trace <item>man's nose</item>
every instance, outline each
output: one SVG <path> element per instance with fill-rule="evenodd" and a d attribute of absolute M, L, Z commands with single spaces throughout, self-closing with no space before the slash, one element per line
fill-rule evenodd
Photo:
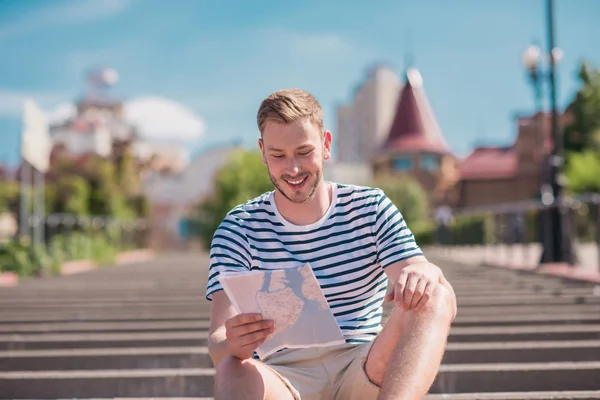
<path fill-rule="evenodd" d="M 296 175 L 299 173 L 300 169 L 297 161 L 296 158 L 293 157 L 288 160 L 290 160 L 288 164 L 286 169 L 288 174 L 294 176 L 292 175 Z"/>

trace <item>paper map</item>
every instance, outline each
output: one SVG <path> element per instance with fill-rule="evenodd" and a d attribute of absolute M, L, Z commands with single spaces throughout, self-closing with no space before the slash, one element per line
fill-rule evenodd
<path fill-rule="evenodd" d="M 346 343 L 329 306 L 309 264 L 300 267 L 266 271 L 226 272 L 221 274 L 220 282 L 233 305 L 239 313 L 261 313 L 263 318 L 274 320 L 274 332 L 256 351 L 261 360 L 279 350 L 285 348 L 318 347 Z"/>

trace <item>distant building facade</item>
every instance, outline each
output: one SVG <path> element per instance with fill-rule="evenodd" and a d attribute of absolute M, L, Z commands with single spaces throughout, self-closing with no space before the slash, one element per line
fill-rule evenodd
<path fill-rule="evenodd" d="M 391 122 L 394 116 L 397 102 L 401 87 L 401 81 L 395 72 L 385 66 L 376 66 L 369 71 L 366 81 L 356 89 L 351 102 L 346 105 L 342 105 L 337 108 L 337 131 L 334 135 L 336 143 L 336 162 L 346 165 L 361 164 L 366 165 L 370 164 L 372 154 L 378 149 L 387 136 Z"/>
<path fill-rule="evenodd" d="M 110 88 L 116 81 L 116 72 L 110 69 L 93 69 L 87 77 L 88 89 L 83 98 L 77 101 L 75 115 L 50 126 L 50 133 L 53 144 L 53 157 L 65 155 L 77 159 L 93 156 L 116 159 L 122 156 L 124 151 L 128 149 L 145 172 L 172 173 L 177 173 L 186 168 L 188 160 L 188 151 L 184 146 L 178 145 L 151 144 L 143 140 L 136 127 L 125 120 L 123 101 L 112 97 L 110 93 Z"/>
<path fill-rule="evenodd" d="M 486 146 L 476 147 L 460 164 L 460 172 L 461 178 L 458 188 L 460 200 L 457 206 L 466 208 L 526 200 L 539 199 L 540 189 L 546 173 L 543 168 L 545 157 L 552 151 L 551 128 L 551 116 L 546 113 L 539 113 L 532 116 L 517 116 L 517 135 L 513 144 L 509 146 Z M 568 116 L 560 116 L 562 125 L 568 123 Z"/>
<path fill-rule="evenodd" d="M 385 140 L 373 154 L 371 162 L 375 177 L 382 174 L 396 176 L 409 176 L 417 180 L 429 195 L 431 205 L 435 206 L 453 204 L 457 202 L 455 187 L 460 178 L 457 160 L 450 150 L 438 124 L 434 113 L 423 88 L 423 82 L 420 72 L 415 68 L 409 68 L 406 73 L 405 79 L 396 108 L 394 117 Z"/>

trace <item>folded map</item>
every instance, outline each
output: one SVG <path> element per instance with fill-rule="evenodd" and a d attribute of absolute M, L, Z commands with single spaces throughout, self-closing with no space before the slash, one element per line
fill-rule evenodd
<path fill-rule="evenodd" d="M 266 319 L 274 320 L 274 331 L 270 336 L 256 351 L 260 358 L 264 359 L 276 351 L 286 348 L 321 347 L 345 343 L 345 340 L 321 289 L 309 263 L 298 267 L 282 269 L 241 272 L 227 272 L 221 273 L 219 280 L 230 300 L 238 313 L 260 313 Z"/>

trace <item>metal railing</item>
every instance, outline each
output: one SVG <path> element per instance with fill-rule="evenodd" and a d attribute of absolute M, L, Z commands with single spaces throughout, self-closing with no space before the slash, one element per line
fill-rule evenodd
<path fill-rule="evenodd" d="M 111 262 L 119 252 L 143 248 L 148 245 L 150 228 L 146 220 L 142 219 L 132 220 L 122 220 L 117 218 L 105 216 L 90 216 L 67 214 L 50 214 L 41 219 L 35 216 L 30 216 L 26 224 L 27 228 L 26 232 L 19 232 L 14 230 L 0 238 L 0 270 L 16 272 L 22 275 L 36 275 L 55 272 L 63 262 L 81 260 L 92 260 L 100 262 Z M 19 221 L 15 221 L 16 226 L 20 226 Z"/>
<path fill-rule="evenodd" d="M 547 205 L 539 201 L 526 201 L 455 210 L 452 222 L 447 226 L 438 226 L 435 248 L 445 253 L 457 255 L 466 261 L 494 263 L 530 268 L 534 268 L 540 264 L 544 239 L 543 235 L 549 234 L 548 229 L 544 229 L 544 211 L 556 207 L 564 207 L 568 212 L 576 266 L 586 268 L 592 271 L 600 271 L 600 193 L 591 193 L 572 198 L 566 198 L 562 204 L 557 202 Z"/>

